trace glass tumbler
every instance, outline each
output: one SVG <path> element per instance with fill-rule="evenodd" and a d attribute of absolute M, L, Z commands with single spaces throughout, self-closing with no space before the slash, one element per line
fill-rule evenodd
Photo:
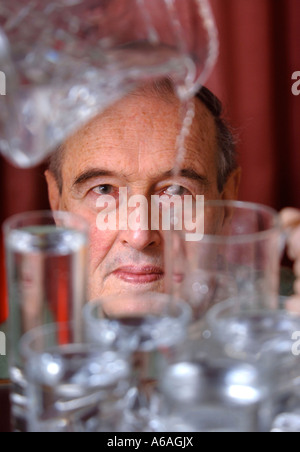
<path fill-rule="evenodd" d="M 19 342 L 24 333 L 34 328 L 48 323 L 74 321 L 79 331 L 82 319 L 82 309 L 86 300 L 87 278 L 86 280 L 88 240 L 89 228 L 85 221 L 79 217 L 67 212 L 57 212 L 44 211 L 40 212 L 30 212 L 17 215 L 7 220 L 4 224 L 4 230 L 9 301 L 9 330 L 10 344 L 9 351 L 10 375 L 13 387 L 11 391 L 13 426 L 17 431 L 27 430 L 24 421 L 24 412 L 27 400 L 24 396 L 26 384 L 19 352 Z"/>
<path fill-rule="evenodd" d="M 50 324 L 32 330 L 25 334 L 21 340 L 20 346 L 27 383 L 27 423 L 29 432 L 111 432 L 118 431 L 124 409 L 125 396 L 129 388 L 130 376 L 130 367 L 128 362 L 122 355 L 107 349 L 103 349 L 97 344 L 83 341 L 82 336 L 74 324 Z"/>
<path fill-rule="evenodd" d="M 255 300 L 248 299 L 250 310 L 238 297 L 221 303 L 211 308 L 206 315 L 206 322 L 207 328 L 206 335 L 210 337 L 209 342 L 219 344 L 225 355 L 241 362 L 248 362 L 255 366 L 260 375 L 262 375 L 269 392 L 266 400 L 262 426 L 264 431 L 269 431 L 273 429 L 290 425 L 290 429 L 298 427 L 295 420 L 299 420 L 300 388 L 299 378 L 300 372 L 299 353 L 300 317 L 283 310 L 272 310 L 258 308 L 254 311 L 253 306 L 261 306 L 263 302 L 259 303 Z"/>
<path fill-rule="evenodd" d="M 134 384 L 128 394 L 128 400 L 123 429 L 127 431 L 157 431 L 159 423 L 159 415 L 161 408 L 161 402 L 158 387 L 158 382 L 163 369 L 170 363 L 178 359 L 184 342 L 187 336 L 189 323 L 191 319 L 191 312 L 189 306 L 181 300 L 175 300 L 165 294 L 157 293 L 132 294 L 128 293 L 105 298 L 87 305 L 84 309 L 84 316 L 86 328 L 87 339 L 97 342 L 127 354 L 132 363 L 134 375 Z"/>
<path fill-rule="evenodd" d="M 260 421 L 264 408 L 264 403 L 268 389 L 258 370 L 250 363 L 243 362 L 227 357 L 219 350 L 208 348 L 204 352 L 202 344 L 198 342 L 198 352 L 202 356 L 195 357 L 191 360 L 180 361 L 169 366 L 160 381 L 161 389 L 165 411 L 161 419 L 162 432 L 255 432 L 260 431 Z"/>

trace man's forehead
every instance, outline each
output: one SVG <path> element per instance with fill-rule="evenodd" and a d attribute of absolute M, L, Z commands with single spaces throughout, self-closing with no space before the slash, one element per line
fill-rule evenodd
<path fill-rule="evenodd" d="M 158 120 L 164 122 L 169 125 L 165 130 L 165 132 L 175 131 L 180 128 L 180 104 L 174 95 L 170 94 L 170 102 L 163 98 L 148 94 L 136 94 L 132 93 L 98 115 L 73 135 L 66 143 L 69 146 L 75 142 L 91 138 L 95 139 L 100 138 L 112 132 L 115 133 L 114 138 L 122 137 L 131 132 L 142 128 L 151 133 L 156 129 L 155 125 Z M 167 123 L 171 117 L 172 121 Z"/>
<path fill-rule="evenodd" d="M 101 167 L 109 165 L 111 169 L 128 165 L 128 172 L 134 169 L 129 167 L 139 161 L 139 167 L 143 167 L 142 163 L 150 162 L 150 165 L 155 166 L 155 159 L 157 158 L 166 171 L 171 168 L 177 153 L 177 139 L 180 132 L 182 123 L 180 103 L 171 95 L 169 101 L 148 95 L 131 95 L 121 101 L 98 116 L 74 135 L 65 143 L 64 162 L 67 167 L 86 166 L 92 167 L 98 159 L 102 160 Z M 196 115 L 189 135 L 186 141 L 186 165 L 190 166 L 199 158 L 215 162 L 216 147 L 216 133 L 214 119 L 211 114 L 203 104 L 197 100 L 195 105 L 196 109 Z"/>

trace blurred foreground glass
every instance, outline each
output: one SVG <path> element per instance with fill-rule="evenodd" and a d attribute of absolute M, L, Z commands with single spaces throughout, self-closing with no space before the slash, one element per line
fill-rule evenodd
<path fill-rule="evenodd" d="M 239 297 L 221 303 L 211 308 L 208 312 L 206 318 L 207 330 L 204 336 L 209 337 L 206 344 L 218 343 L 225 355 L 239 361 L 252 363 L 263 376 L 269 392 L 269 401 L 264 414 L 264 431 L 269 431 L 279 425 L 284 417 L 286 421 L 286 429 L 288 424 L 287 419 L 291 420 L 290 429 L 296 426 L 296 419 L 300 420 L 299 408 L 300 404 L 300 363 L 299 359 L 300 351 L 300 316 L 290 314 L 284 310 L 254 309 L 253 306 L 263 304 L 249 298 L 249 304 L 253 308 L 248 311 Z"/>
<path fill-rule="evenodd" d="M 5 239 L 7 276 L 9 300 L 10 364 L 10 374 L 13 386 L 12 393 L 12 412 L 14 420 L 14 426 L 16 430 L 24 430 L 24 410 L 26 406 L 26 398 L 24 398 L 24 390 L 26 386 L 19 354 L 19 341 L 22 335 L 32 329 L 47 323 L 73 321 L 79 330 L 82 322 L 82 312 L 83 306 L 86 301 L 86 283 L 88 239 L 89 229 L 87 223 L 78 216 L 65 212 L 57 212 L 44 211 L 26 213 L 14 216 L 5 222 L 3 227 Z"/>
<path fill-rule="evenodd" d="M 266 382 L 261 377 L 255 366 L 245 362 L 238 362 L 210 349 L 205 354 L 199 342 L 198 351 L 202 353 L 201 359 L 194 357 L 193 361 L 184 361 L 173 364 L 169 367 L 161 381 L 161 390 L 164 398 L 165 416 L 160 420 L 165 432 L 260 432 L 260 418 L 263 414 L 267 388 Z"/>
<path fill-rule="evenodd" d="M 222 431 L 245 432 L 298 431 L 300 423 L 300 384 L 299 380 L 300 370 L 300 318 L 283 311 L 260 309 L 254 312 L 255 300 L 251 303 L 252 309 L 246 310 L 238 298 L 220 303 L 212 307 L 205 316 L 205 328 L 196 339 L 192 338 L 186 342 L 184 352 L 180 361 L 169 366 L 159 384 L 166 410 L 161 421 L 164 431 L 185 432 L 209 432 Z"/>
<path fill-rule="evenodd" d="M 249 299 L 258 301 L 263 307 L 276 308 L 278 299 L 280 260 L 283 244 L 282 234 L 277 213 L 268 207 L 247 203 L 232 201 L 209 201 L 205 203 L 202 215 L 204 215 L 204 237 L 198 241 L 186 241 L 185 231 L 178 231 L 174 230 L 165 234 L 165 249 L 166 291 L 187 300 L 193 308 L 195 319 L 200 318 L 211 305 L 235 296 L 240 296 L 249 310 Z"/>
<path fill-rule="evenodd" d="M 6 96 L 1 96 L 0 121 L 0 149 L 9 160 L 21 167 L 33 166 L 41 161 L 79 127 L 119 99 L 139 84 L 169 76 L 174 80 L 180 99 L 185 100 L 191 97 L 205 81 L 215 63 L 218 52 L 217 32 L 208 0 L 57 0 L 53 1 L 35 0 L 28 2 L 21 0 L 11 0 L 0 3 L 0 69 L 5 74 Z"/>
<path fill-rule="evenodd" d="M 123 414 L 126 394 L 129 388 L 130 376 L 130 367 L 123 355 L 107 350 L 102 350 L 99 344 L 84 343 L 77 329 L 71 324 L 52 324 L 32 330 L 22 338 L 20 347 L 24 362 L 26 377 L 28 383 L 27 390 L 28 405 L 27 410 L 28 432 L 118 432 Z"/>
<path fill-rule="evenodd" d="M 189 307 L 185 302 L 172 299 L 167 295 L 156 293 L 146 293 L 142 294 L 125 294 L 113 297 L 109 297 L 86 305 L 84 316 L 87 335 L 88 339 L 126 354 L 131 357 L 136 382 L 127 395 L 127 407 L 124 416 L 123 431 L 159 431 L 159 416 L 162 409 L 160 395 L 158 391 L 158 381 L 163 370 L 171 363 L 175 361 L 187 336 L 188 328 L 191 318 L 191 312 Z"/>

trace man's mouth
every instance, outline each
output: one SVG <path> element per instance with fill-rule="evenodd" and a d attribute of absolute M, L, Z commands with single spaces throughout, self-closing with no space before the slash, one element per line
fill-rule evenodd
<path fill-rule="evenodd" d="M 113 272 L 114 275 L 121 280 L 130 284 L 147 284 L 159 281 L 164 278 L 164 272 L 161 268 L 153 266 L 137 266 L 139 267 L 131 266 L 122 267 Z"/>

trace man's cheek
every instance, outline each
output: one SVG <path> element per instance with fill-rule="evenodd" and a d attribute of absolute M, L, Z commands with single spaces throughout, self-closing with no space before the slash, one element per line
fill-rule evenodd
<path fill-rule="evenodd" d="M 102 263 L 107 255 L 110 251 L 116 239 L 117 235 L 117 231 L 99 231 L 95 225 L 91 226 L 90 233 L 90 248 L 89 252 L 90 258 L 90 262 L 93 272 Z"/>
<path fill-rule="evenodd" d="M 115 232 L 116 228 L 111 228 L 111 230 L 102 230 L 98 226 L 98 222 L 97 222 L 99 214 L 96 210 L 91 209 L 83 203 L 71 201 L 70 200 L 64 204 L 66 210 L 70 211 L 82 217 L 89 224 L 90 228 L 90 241 L 94 243 L 96 240 L 97 236 L 101 236 L 99 238 L 105 242 L 109 241 L 109 237 L 111 234 L 111 232 Z"/>

